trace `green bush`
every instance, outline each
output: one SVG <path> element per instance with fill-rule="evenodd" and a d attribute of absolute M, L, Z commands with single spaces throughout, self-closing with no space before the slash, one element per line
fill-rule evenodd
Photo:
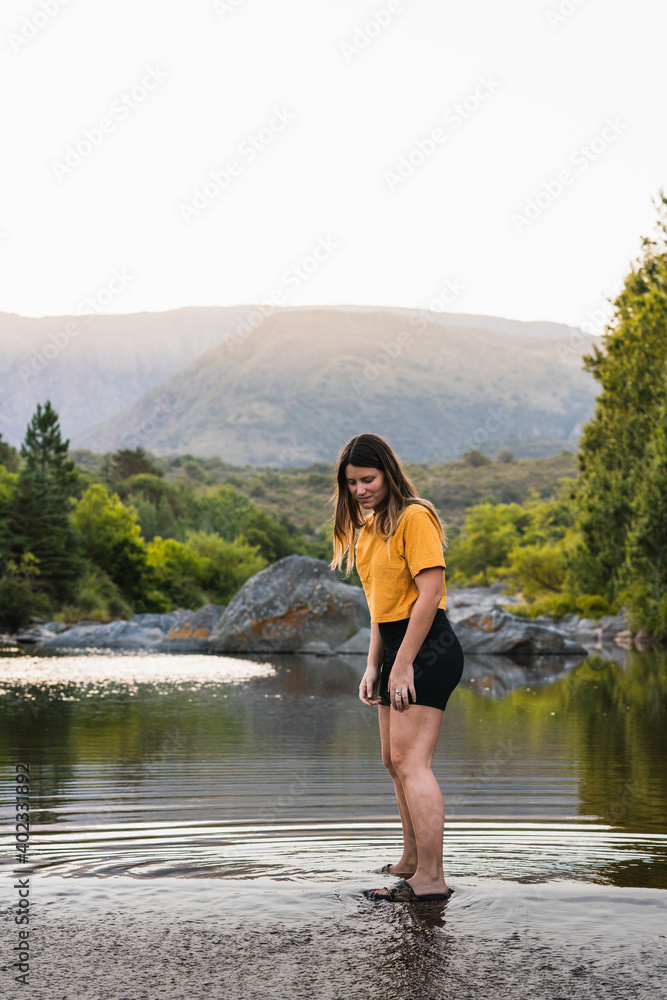
<path fill-rule="evenodd" d="M 529 605 L 530 618 L 534 618 L 543 615 L 556 619 L 560 619 L 566 615 L 576 612 L 576 604 L 574 599 L 568 594 L 561 593 L 559 594 L 551 594 L 542 596 Z"/>
<path fill-rule="evenodd" d="M 470 449 L 462 454 L 461 458 L 464 463 L 473 467 L 479 467 L 485 465 L 491 464 L 491 459 L 478 450 L 476 449 Z"/>
<path fill-rule="evenodd" d="M 134 612 L 134 607 L 123 595 L 120 589 L 100 567 L 89 562 L 79 579 L 72 603 L 64 605 L 54 616 L 55 620 L 69 623 L 85 618 L 104 622 L 121 618 L 129 618 Z"/>
<path fill-rule="evenodd" d="M 206 567 L 206 560 L 189 546 L 174 539 L 164 539 L 157 535 L 147 546 L 147 563 L 152 572 L 152 579 L 158 591 L 167 596 L 176 606 L 194 609 L 208 602 L 201 583 Z"/>
<path fill-rule="evenodd" d="M 46 594 L 39 590 L 37 578 L 40 574 L 38 561 L 32 553 L 28 552 L 21 555 L 18 560 L 9 559 L 5 570 L 0 577 L 0 626 L 15 631 L 28 624 L 33 616 L 45 616 L 50 612 L 51 602 Z"/>
<path fill-rule="evenodd" d="M 489 570 L 505 566 L 509 555 L 519 541 L 523 528 L 529 523 L 530 517 L 519 504 L 504 504 L 484 503 L 467 509 L 465 525 L 459 537 L 452 541 L 447 554 L 447 566 L 451 573 L 452 582 L 488 583 L 493 577 Z"/>
<path fill-rule="evenodd" d="M 566 558 L 562 542 L 544 545 L 517 545 L 508 556 L 509 574 L 515 579 L 523 595 L 527 600 L 536 599 L 549 593 L 558 594 L 562 591 L 566 567 Z"/>
<path fill-rule="evenodd" d="M 611 613 L 612 609 L 611 605 L 604 597 L 597 595 L 584 594 L 580 595 L 576 598 L 576 611 L 583 617 L 595 619 Z"/>
<path fill-rule="evenodd" d="M 267 562 L 257 547 L 248 544 L 239 539 L 231 542 L 213 534 L 189 531 L 187 537 L 187 546 L 206 562 L 200 580 L 207 593 L 209 602 L 226 604 L 249 578 L 267 566 Z"/>
<path fill-rule="evenodd" d="M 152 572 L 152 579 L 158 592 L 167 596 L 172 604 L 193 609 L 208 603 L 227 603 L 247 580 L 251 576 L 266 566 L 266 561 L 255 547 L 238 540 L 231 542 L 211 533 L 189 531 L 185 542 L 157 537 L 148 544 L 148 564 Z"/>

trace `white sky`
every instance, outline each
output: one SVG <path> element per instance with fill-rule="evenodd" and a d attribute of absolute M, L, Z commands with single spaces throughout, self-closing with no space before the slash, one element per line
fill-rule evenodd
<path fill-rule="evenodd" d="M 281 304 L 349 303 L 439 308 L 523 319 L 548 319 L 580 325 L 615 292 L 655 221 L 653 200 L 667 179 L 664 70 L 667 6 L 659 0 L 457 0 L 281 0 L 5 0 L 0 15 L 3 156 L 0 213 L 0 310 L 35 316 L 71 313 L 90 295 L 97 310 L 121 312 L 268 301 L 272 293 Z M 223 192 L 211 187 L 204 207 L 186 223 L 181 206 L 231 159 L 239 165 Z M 55 165 L 105 118 L 108 122 L 98 144 L 58 178 Z M 432 152 L 398 181 L 387 178 L 439 126 Z M 542 208 L 519 232 L 513 219 L 541 191 Z M 248 142 L 271 122 L 283 131 L 264 131 L 266 143 L 251 161 Z M 133 109 L 119 104 L 153 68 L 152 90 L 136 91 Z M 570 181 L 555 198 L 544 190 L 565 169 Z M 311 273 L 288 271 L 313 253 L 320 240 L 319 260 L 311 259 Z M 470 112 L 464 122 L 453 109 L 462 102 Z M 588 163 L 578 149 L 594 142 Z"/>

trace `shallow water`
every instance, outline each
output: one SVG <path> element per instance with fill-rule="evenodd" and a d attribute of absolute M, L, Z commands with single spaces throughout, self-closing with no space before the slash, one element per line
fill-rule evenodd
<path fill-rule="evenodd" d="M 513 689 L 468 676 L 449 702 L 434 766 L 446 804 L 446 878 L 455 891 L 447 906 L 371 904 L 361 890 L 388 881 L 368 871 L 399 856 L 400 830 L 392 784 L 380 761 L 376 714 L 355 697 L 364 658 L 271 657 L 256 662 L 249 658 L 103 654 L 39 657 L 22 650 L 0 649 L 0 758 L 4 791 L 12 790 L 16 763 L 29 762 L 31 795 L 30 871 L 37 997 L 94 996 L 104 980 L 109 997 L 182 997 L 224 985 L 224 996 L 445 996 L 449 983 L 460 997 L 491 988 L 497 996 L 572 996 L 557 977 L 575 976 L 577 996 L 654 994 L 664 949 L 667 876 L 666 665 L 664 657 L 633 653 L 621 664 L 590 658 L 578 666 L 509 665 Z M 378 936 L 391 944 L 393 978 L 375 990 L 386 966 L 376 955 Z M 171 977 L 156 995 L 151 962 L 159 954 Z M 9 879 L 17 869 L 11 834 L 4 838 L 3 867 Z M 13 940 L 11 892 L 2 910 L 7 941 Z M 512 992 L 522 961 L 531 971 L 522 973 L 523 993 Z M 118 947 L 112 951 L 102 926 L 112 928 Z M 490 941 L 503 941 L 502 962 Z M 13 808 L 1 813 L 13 827 Z"/>

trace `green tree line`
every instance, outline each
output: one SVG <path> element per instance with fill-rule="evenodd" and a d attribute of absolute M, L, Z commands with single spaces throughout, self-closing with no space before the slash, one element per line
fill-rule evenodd
<path fill-rule="evenodd" d="M 38 404 L 19 452 L 0 439 L 0 627 L 17 629 L 35 617 L 53 616 L 59 620 L 106 620 L 139 612 L 163 612 L 177 607 L 195 608 L 207 603 L 227 603 L 249 577 L 284 556 L 296 553 L 328 559 L 329 547 L 325 531 L 314 541 L 307 540 L 286 517 L 278 520 L 230 485 L 210 486 L 195 490 L 185 479 L 177 484 L 165 482 L 162 471 L 141 448 L 122 449 L 106 457 L 100 477 L 78 467 L 68 458 L 69 441 L 63 441 L 57 414 L 49 401 Z"/>
<path fill-rule="evenodd" d="M 545 501 L 534 495 L 524 504 L 498 504 L 492 500 L 467 509 L 465 524 L 447 556 L 451 580 L 484 583 L 502 578 L 525 595 L 524 613 L 562 615 L 570 611 L 595 616 L 626 607 L 634 630 L 643 630 L 661 644 L 667 641 L 667 200 L 661 191 L 658 203 L 657 236 L 643 238 L 641 251 L 613 304 L 612 317 L 601 340 L 583 362 L 600 386 L 593 415 L 582 431 L 577 458 L 577 480 L 562 480 L 554 498 Z"/>

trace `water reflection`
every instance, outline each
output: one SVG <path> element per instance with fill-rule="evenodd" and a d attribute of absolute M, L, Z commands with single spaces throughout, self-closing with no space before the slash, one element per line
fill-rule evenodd
<path fill-rule="evenodd" d="M 0 763 L 6 780 L 18 759 L 31 763 L 35 863 L 51 874 L 207 878 L 346 879 L 392 859 L 400 841 L 393 788 L 380 761 L 376 713 L 360 704 L 355 694 L 364 664 L 356 658 L 276 657 L 256 666 L 249 658 L 88 656 L 0 658 Z M 475 668 L 450 700 L 434 769 L 444 791 L 447 813 L 448 874 L 525 881 L 573 878 L 631 886 L 666 887 L 667 781 L 665 768 L 667 668 L 665 655 L 631 653 L 623 665 L 591 656 L 576 667 L 563 663 L 511 664 L 513 681 L 502 693 Z"/>

